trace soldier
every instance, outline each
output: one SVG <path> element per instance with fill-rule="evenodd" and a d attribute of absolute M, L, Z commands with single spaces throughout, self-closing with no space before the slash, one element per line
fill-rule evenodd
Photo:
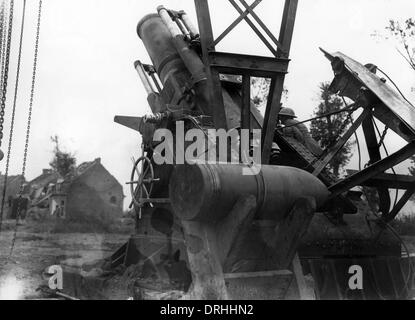
<path fill-rule="evenodd" d="M 319 145 L 311 136 L 306 126 L 295 119 L 297 118 L 293 109 L 289 108 L 281 108 L 279 115 L 279 119 L 284 127 L 282 127 L 282 135 L 292 137 L 301 143 L 311 152 L 317 157 L 321 156 L 323 152 L 322 148 Z"/>

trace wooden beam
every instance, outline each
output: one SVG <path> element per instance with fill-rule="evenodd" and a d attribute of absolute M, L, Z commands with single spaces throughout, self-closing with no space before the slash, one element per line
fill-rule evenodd
<path fill-rule="evenodd" d="M 347 131 L 339 140 L 329 151 L 325 158 L 317 163 L 318 164 L 312 174 L 317 177 L 322 171 L 343 147 L 345 144 L 356 131 L 361 124 L 364 119 L 371 113 L 370 109 L 364 109 L 361 115 L 353 123 L 351 127 Z"/>
<path fill-rule="evenodd" d="M 248 230 L 253 219 L 256 211 L 257 202 L 255 196 L 240 197 L 228 215 L 216 224 L 217 242 L 221 244 L 218 248 L 218 255 L 222 265 L 223 265 L 231 250 L 237 248 L 239 243 L 241 243 L 245 235 L 244 231 Z"/>
<path fill-rule="evenodd" d="M 279 223 L 275 229 L 275 233 L 274 237 L 269 244 L 275 251 L 275 259 L 277 262 L 276 269 L 287 269 L 292 263 L 298 247 L 302 238 L 306 232 L 313 217 L 316 210 L 316 203 L 314 198 L 310 197 L 305 197 L 297 199 L 292 209 L 286 217 L 286 218 Z"/>
<path fill-rule="evenodd" d="M 246 129 L 250 130 L 250 122 L 251 108 L 251 104 L 250 89 L 251 85 L 250 80 L 252 79 L 248 76 L 244 74 L 242 81 L 242 88 L 241 119 L 241 129 Z"/>
<path fill-rule="evenodd" d="M 227 124 L 222 92 L 222 88 L 219 77 L 219 72 L 210 66 L 209 52 L 215 50 L 211 21 L 207 0 L 195 0 L 195 4 L 199 28 L 204 65 L 205 65 L 207 77 L 207 87 L 210 103 L 212 107 L 212 115 L 214 124 L 216 129 L 227 129 Z"/>
<path fill-rule="evenodd" d="M 279 49 L 278 52 L 278 56 L 287 57 L 289 56 L 295 23 L 297 7 L 298 5 L 298 0 L 286 0 L 285 3 L 280 31 L 279 40 L 283 46 L 283 50 Z"/>
<path fill-rule="evenodd" d="M 276 51 L 272 45 L 271 45 L 267 39 L 256 26 L 248 17 L 249 16 L 245 16 L 244 18 L 247 23 L 251 28 L 257 35 L 265 45 L 273 54 L 276 58 L 278 56 L 277 49 Z M 242 9 L 236 4 L 235 0 L 229 0 L 229 1 L 234 7 L 238 12 L 238 13 L 242 15 L 243 13 Z"/>
<path fill-rule="evenodd" d="M 278 114 L 280 110 L 280 104 L 283 90 L 284 86 L 285 75 L 279 75 L 271 80 L 268 99 L 266 109 L 264 120 L 262 135 L 262 164 L 269 164 L 272 145 L 275 133 L 276 123 L 277 125 Z"/>
<path fill-rule="evenodd" d="M 185 238 L 188 257 L 189 267 L 192 277 L 192 287 L 190 291 L 190 298 L 198 300 L 226 300 L 228 297 L 221 264 L 217 255 L 217 251 L 216 234 L 214 225 L 205 223 L 186 221 L 182 221 L 182 224 Z"/>
<path fill-rule="evenodd" d="M 377 175 L 387 170 L 404 161 L 410 157 L 415 154 L 415 141 L 413 141 L 404 147 L 396 152 L 392 154 L 388 157 L 381 160 L 359 172 L 351 176 L 346 178 L 328 188 L 332 193 L 331 197 L 338 195 L 356 186 L 361 185 L 364 181 L 368 180 Z"/>
<path fill-rule="evenodd" d="M 235 75 L 247 74 L 254 76 L 270 78 L 280 73 L 287 73 L 289 61 L 289 59 L 281 58 L 274 58 L 259 56 L 248 55 L 220 52 L 209 52 L 211 66 L 216 68 L 220 72 L 230 74 L 237 74 Z"/>
<path fill-rule="evenodd" d="M 249 13 L 249 11 L 247 10 L 237 18 L 215 41 L 214 42 L 215 47 L 219 42 L 225 38 L 227 34 L 233 30 Z M 255 0 L 250 7 L 251 10 L 252 8 L 252 10 L 263 0 Z"/>
<path fill-rule="evenodd" d="M 381 156 L 380 152 L 377 138 L 373 122 L 374 121 L 372 116 L 365 118 L 362 124 L 362 128 L 364 133 L 365 138 L 370 160 L 370 163 L 374 163 L 381 160 Z M 376 188 L 379 196 L 379 210 L 384 213 L 389 212 L 391 203 L 390 194 L 388 188 L 383 186 L 379 184 Z"/>
<path fill-rule="evenodd" d="M 411 189 L 414 184 L 415 184 L 415 180 L 413 176 L 406 175 L 385 173 L 381 173 L 367 180 L 362 182 L 361 186 L 376 187 L 380 186 L 387 189 L 391 188 L 392 189 L 399 189 L 404 190 Z M 348 175 L 353 175 L 358 173 L 358 170 L 352 170 L 348 169 L 347 171 Z"/>
<path fill-rule="evenodd" d="M 277 40 L 273 34 L 268 28 L 257 15 L 253 9 L 243 0 L 239 0 L 246 9 L 250 12 L 251 16 L 255 19 L 258 24 L 268 36 L 274 43 L 277 48 L 281 48 L 282 46 L 282 44 Z"/>

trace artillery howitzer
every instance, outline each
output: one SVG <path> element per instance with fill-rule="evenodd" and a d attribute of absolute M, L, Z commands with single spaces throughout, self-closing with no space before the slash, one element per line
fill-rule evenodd
<path fill-rule="evenodd" d="M 412 106 L 392 90 L 373 71 L 344 55 L 324 53 L 331 62 L 335 73 L 332 90 L 354 101 L 353 110 L 362 112 L 342 137 L 318 159 L 300 143 L 275 131 L 285 76 L 288 70 L 290 48 L 298 0 L 286 0 L 279 37 L 275 38 L 253 11 L 259 0 L 248 6 L 243 0 L 244 11 L 234 1 L 230 1 L 241 15 L 220 37 L 213 39 L 207 0 L 195 0 L 199 29 L 191 23 L 188 14 L 159 7 L 156 13 L 145 16 L 138 24 L 137 31 L 149 54 L 153 65 L 147 65 L 137 61 L 134 65 L 147 92 L 152 114 L 142 117 L 116 116 L 115 121 L 141 133 L 143 138 L 142 157 L 135 162 L 130 181 L 133 207 L 137 217 L 136 234 L 112 256 L 112 266 L 141 264 L 143 277 L 153 277 L 189 292 L 190 297 L 205 299 L 246 298 L 261 299 L 312 298 L 303 274 L 312 275 L 316 298 L 368 298 L 407 298 L 411 291 L 412 269 L 408 260 L 401 257 L 401 242 L 387 225 L 414 192 L 414 182 L 406 176 L 392 176 L 384 172 L 414 154 L 415 114 Z M 341 180 L 336 179 L 324 168 L 362 124 L 371 161 L 369 166 Z M 214 47 L 244 18 L 273 54 L 273 58 L 218 52 Z M 381 158 L 373 122 L 374 116 L 408 142 L 408 146 L 385 158 Z M 250 100 L 250 84 L 252 76 L 272 79 L 264 118 Z M 192 164 L 184 162 L 182 156 L 195 141 L 181 138 L 180 130 L 186 134 L 193 129 L 200 130 L 205 139 L 201 146 L 203 157 L 195 157 Z M 360 193 L 350 190 L 357 186 L 375 186 L 380 196 L 380 217 L 370 212 Z M 225 142 L 226 156 L 221 158 L 214 152 L 222 148 L 212 133 L 214 129 L 238 133 L 241 139 L 235 144 Z M 350 290 L 349 267 L 359 265 L 364 273 L 362 290 Z M 261 129 L 260 144 L 250 138 L 245 158 L 241 154 L 242 132 L 248 132 L 248 137 L 254 137 Z M 408 190 L 392 209 L 388 188 L 396 188 Z M 156 139 L 158 129 L 169 129 L 173 139 Z M 250 19 L 250 14 L 272 41 L 267 40 Z M 260 163 L 249 163 L 255 151 L 260 150 Z M 156 157 L 166 159 L 170 154 L 172 162 L 160 164 Z M 281 154 L 273 154 L 273 143 L 279 146 Z M 157 151 L 163 143 L 165 155 Z M 256 166 L 261 165 L 259 171 L 249 174 Z"/>

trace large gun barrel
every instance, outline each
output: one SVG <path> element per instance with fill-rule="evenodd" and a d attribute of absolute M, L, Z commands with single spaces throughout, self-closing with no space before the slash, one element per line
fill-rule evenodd
<path fill-rule="evenodd" d="M 196 164 L 177 166 L 174 170 L 170 180 L 170 197 L 173 209 L 178 216 L 184 220 L 190 220 L 217 221 L 229 212 L 240 196 L 248 197 L 253 194 L 257 199 L 257 205 L 259 214 L 258 219 L 280 221 L 293 206 L 297 199 L 303 197 L 310 197 L 314 199 L 317 207 L 322 206 L 329 196 L 327 188 L 319 179 L 307 172 L 293 167 L 273 166 L 262 166 L 260 175 L 243 175 L 244 164 Z"/>

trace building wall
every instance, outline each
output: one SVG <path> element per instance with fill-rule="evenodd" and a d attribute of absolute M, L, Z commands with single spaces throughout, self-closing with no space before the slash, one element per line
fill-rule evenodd
<path fill-rule="evenodd" d="M 118 181 L 99 163 L 97 163 L 78 178 L 80 180 L 95 191 L 100 198 L 107 204 L 122 213 L 123 207 L 124 196 L 122 187 Z"/>
<path fill-rule="evenodd" d="M 50 197 L 49 211 L 50 215 L 54 215 L 55 211 L 57 207 L 58 206 L 63 208 L 63 218 L 66 217 L 66 201 L 67 203 L 66 197 L 67 199 L 66 195 L 54 195 Z"/>
<path fill-rule="evenodd" d="M 119 183 L 101 164 L 97 163 L 82 174 L 74 179 L 67 189 L 66 214 L 68 218 L 78 218 L 76 217 L 88 218 L 88 216 L 92 216 L 100 218 L 104 221 L 108 218 L 119 216 L 122 214 L 124 197 L 122 187 Z"/>

